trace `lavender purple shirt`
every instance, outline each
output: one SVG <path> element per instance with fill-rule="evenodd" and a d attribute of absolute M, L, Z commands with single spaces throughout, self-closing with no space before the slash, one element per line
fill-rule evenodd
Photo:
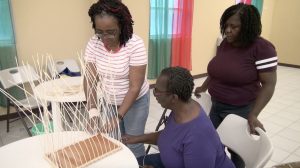
<path fill-rule="evenodd" d="M 203 110 L 201 110 L 199 116 L 189 122 L 182 124 L 177 124 L 174 119 L 174 115 L 171 113 L 169 117 L 164 130 L 160 134 L 158 140 L 158 145 L 160 152 L 160 156 L 163 163 L 166 168 L 201 168 L 199 167 L 208 168 L 234 168 L 232 161 L 227 157 L 218 135 L 216 131 L 211 122 Z"/>

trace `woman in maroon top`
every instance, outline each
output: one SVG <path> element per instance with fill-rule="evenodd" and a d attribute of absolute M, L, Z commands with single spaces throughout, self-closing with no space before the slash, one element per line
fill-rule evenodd
<path fill-rule="evenodd" d="M 200 97 L 200 93 L 208 90 L 212 98 L 212 105 L 210 117 L 216 129 L 228 114 L 236 114 L 247 119 L 252 133 L 255 133 L 254 127 L 259 127 L 264 130 L 263 124 L 257 118 L 259 114 L 271 98 L 274 92 L 276 80 L 277 55 L 274 46 L 268 41 L 260 37 L 261 31 L 261 19 L 258 11 L 253 5 L 237 4 L 226 9 L 221 18 L 220 23 L 221 34 L 225 38 L 217 49 L 216 56 L 209 62 L 207 70 L 208 76 L 202 86 L 196 88 L 195 95 Z M 245 167 L 243 160 L 236 154 L 232 152 L 232 159 L 237 168 Z"/>

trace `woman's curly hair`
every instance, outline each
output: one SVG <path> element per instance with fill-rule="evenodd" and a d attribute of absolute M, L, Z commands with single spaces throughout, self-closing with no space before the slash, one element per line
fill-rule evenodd
<path fill-rule="evenodd" d="M 113 16 L 118 20 L 120 29 L 121 32 L 119 37 L 120 41 L 120 46 L 125 46 L 126 42 L 130 39 L 132 38 L 133 30 L 133 26 L 134 20 L 133 22 L 132 17 L 126 5 L 125 5 L 119 0 L 99 0 L 99 1 L 93 4 L 90 8 L 88 12 L 88 14 L 90 17 L 92 24 L 93 29 L 95 29 L 95 16 L 100 15 L 105 13 L 109 15 Z"/>
<path fill-rule="evenodd" d="M 226 25 L 226 21 L 232 16 L 236 14 L 238 14 L 241 22 L 241 28 L 239 36 L 237 40 L 237 41 L 241 43 L 242 46 L 247 46 L 253 42 L 256 38 L 260 36 L 262 30 L 261 19 L 260 14 L 256 7 L 252 5 L 242 4 L 244 3 L 240 3 L 230 7 L 225 10 L 220 20 L 220 26 L 221 34 L 224 35 L 225 33 Z"/>
<path fill-rule="evenodd" d="M 181 100 L 184 102 L 186 102 L 191 98 L 193 89 L 194 89 L 194 80 L 191 74 L 187 69 L 178 66 L 176 67 L 170 67 L 163 69 L 160 75 L 162 76 L 166 76 L 168 78 L 167 81 L 167 91 L 171 92 L 172 94 L 176 94 L 179 98 Z"/>

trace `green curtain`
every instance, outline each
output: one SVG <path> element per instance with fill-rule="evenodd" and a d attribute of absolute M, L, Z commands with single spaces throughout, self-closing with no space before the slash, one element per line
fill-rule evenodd
<path fill-rule="evenodd" d="M 256 7 L 258 10 L 261 16 L 262 14 L 263 4 L 263 0 L 236 0 L 236 4 L 240 3 L 249 4 L 250 4 Z"/>
<path fill-rule="evenodd" d="M 252 0 L 251 3 L 253 5 L 257 8 L 260 13 L 261 16 L 262 14 L 263 4 L 263 0 Z"/>
<path fill-rule="evenodd" d="M 12 20 L 10 9 L 10 4 L 9 0 L 0 0 L 0 12 L 1 10 L 0 19 L 0 70 L 1 70 L 16 66 L 16 55 L 17 55 L 16 51 L 16 47 L 13 29 Z M 10 94 L 11 94 L 17 98 L 21 98 L 25 95 L 21 92 L 20 92 L 18 88 L 14 87 L 9 90 Z M 0 105 L 2 106 L 6 106 L 6 97 L 2 94 L 0 92 Z M 1 83 L 0 87 L 2 87 Z"/>
<path fill-rule="evenodd" d="M 174 0 L 150 0 L 150 29 L 149 39 L 148 62 L 148 79 L 156 79 L 163 68 L 171 66 L 170 65 L 171 50 L 172 26 L 173 8 L 174 4 Z"/>

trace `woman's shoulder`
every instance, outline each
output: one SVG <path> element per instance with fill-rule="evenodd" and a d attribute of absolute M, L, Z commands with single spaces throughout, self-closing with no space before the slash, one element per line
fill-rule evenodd
<path fill-rule="evenodd" d="M 203 111 L 199 113 L 199 115 L 196 120 L 193 121 L 193 124 L 190 124 L 187 138 L 191 140 L 199 141 L 200 139 L 204 144 L 208 143 L 212 143 L 214 144 L 218 143 L 218 136 L 216 131 L 207 115 L 206 115 Z"/>
<path fill-rule="evenodd" d="M 131 39 L 128 39 L 130 40 L 126 43 L 125 48 L 126 49 L 132 51 L 130 50 L 134 50 L 144 48 L 144 43 L 142 39 L 142 38 L 135 34 L 133 34 Z"/>
<path fill-rule="evenodd" d="M 262 37 L 258 37 L 254 42 L 253 47 L 252 47 L 254 50 L 256 54 L 257 59 L 264 59 L 274 57 L 278 56 L 277 55 L 275 46 L 269 41 L 266 39 Z"/>
<path fill-rule="evenodd" d="M 197 131 L 202 129 L 207 131 L 210 130 L 215 130 L 212 125 L 210 120 L 207 115 L 202 108 L 200 110 L 199 108 L 199 113 L 197 117 L 190 122 L 191 126 L 194 130 L 192 131 Z"/>
<path fill-rule="evenodd" d="M 142 38 L 136 34 L 135 35 L 133 32 L 132 37 L 131 39 L 136 40 L 142 40 Z"/>
<path fill-rule="evenodd" d="M 126 43 L 130 45 L 139 43 L 143 43 L 143 39 L 142 38 L 135 34 L 133 34 L 131 39 L 128 39 L 130 40 Z"/>
<path fill-rule="evenodd" d="M 258 47 L 270 47 L 275 48 L 273 44 L 269 41 L 266 39 L 262 37 L 258 37 L 254 42 L 255 46 Z"/>

